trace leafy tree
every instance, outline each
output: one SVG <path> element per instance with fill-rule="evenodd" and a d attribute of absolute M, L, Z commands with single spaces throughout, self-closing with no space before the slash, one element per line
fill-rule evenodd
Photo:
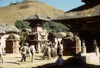
<path fill-rule="evenodd" d="M 53 32 L 66 32 L 70 29 L 69 28 L 62 24 L 57 22 L 47 22 L 43 24 L 43 26 L 46 30 L 47 29 L 48 32 L 51 32 L 53 29 Z"/>
<path fill-rule="evenodd" d="M 48 31 L 46 32 L 51 32 L 53 30 L 51 29 L 49 23 L 50 25 L 50 22 L 46 22 L 43 24 L 43 28 L 44 28 Z"/>
<path fill-rule="evenodd" d="M 22 46 L 25 42 L 28 34 L 26 30 L 22 30 L 22 32 L 20 34 L 20 45 Z"/>
<path fill-rule="evenodd" d="M 25 22 L 21 20 L 16 20 L 15 25 L 16 27 L 22 31 L 20 34 L 20 44 L 21 46 L 25 43 L 27 35 L 28 34 L 26 30 L 24 29 L 29 28 L 30 28 L 29 23 L 27 22 Z"/>
<path fill-rule="evenodd" d="M 29 23 L 25 22 L 21 20 L 17 20 L 15 23 L 15 26 L 19 29 L 23 30 L 25 28 L 30 28 Z"/>

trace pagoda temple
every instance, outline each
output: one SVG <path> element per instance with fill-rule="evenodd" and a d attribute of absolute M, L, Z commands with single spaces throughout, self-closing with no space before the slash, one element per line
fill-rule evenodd
<path fill-rule="evenodd" d="M 48 41 L 48 34 L 45 28 L 44 30 L 42 27 L 43 23 L 45 23 L 45 22 L 50 20 L 48 19 L 47 19 L 37 14 L 33 15 L 32 15 L 28 17 L 25 19 L 23 20 L 26 21 L 30 24 L 31 30 L 31 31 L 28 35 L 27 40 L 30 45 L 35 45 L 36 51 L 40 52 L 39 51 L 40 46 L 44 43 L 47 43 Z"/>
<path fill-rule="evenodd" d="M 56 21 L 61 23 L 65 25 L 70 28 L 70 29 L 73 33 L 77 33 L 81 40 L 85 40 L 87 48 L 88 53 L 89 52 L 92 52 L 93 50 L 93 41 L 96 40 L 97 42 L 97 44 L 100 48 L 100 0 L 82 0 L 82 2 L 86 3 L 83 5 L 68 11 L 61 15 L 60 15 L 53 19 L 53 21 Z"/>

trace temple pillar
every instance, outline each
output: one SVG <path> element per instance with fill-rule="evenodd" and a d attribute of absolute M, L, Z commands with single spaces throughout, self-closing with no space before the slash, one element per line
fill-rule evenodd
<path fill-rule="evenodd" d="M 81 53 L 81 42 L 80 38 L 76 35 L 75 37 L 76 43 L 76 54 Z"/>

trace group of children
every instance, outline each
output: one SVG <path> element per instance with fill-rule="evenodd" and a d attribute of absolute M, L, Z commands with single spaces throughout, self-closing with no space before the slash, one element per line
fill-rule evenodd
<path fill-rule="evenodd" d="M 46 56 L 49 61 L 51 58 L 52 57 L 58 56 L 58 60 L 57 58 L 56 63 L 58 66 L 58 68 L 63 68 L 64 62 L 63 57 L 62 59 L 63 53 L 63 45 L 59 42 L 58 41 L 57 47 L 56 49 L 52 43 L 47 45 L 46 46 L 44 50 L 44 54 L 43 57 L 45 60 Z"/>
<path fill-rule="evenodd" d="M 63 55 L 63 45 L 58 42 L 57 47 L 54 47 L 56 46 L 52 43 L 50 43 L 46 45 L 45 46 L 43 50 L 44 50 L 43 53 L 43 58 L 45 59 L 47 56 L 48 60 L 51 59 L 52 56 L 53 58 L 58 55 L 60 54 Z"/>
<path fill-rule="evenodd" d="M 54 47 L 50 45 L 46 45 L 46 46 L 43 52 L 43 59 L 45 59 L 45 57 L 48 57 L 48 60 L 52 58 L 50 57 L 54 57 L 55 54 L 55 56 L 58 55 L 59 56 L 56 62 L 59 67 L 62 67 L 64 63 L 64 62 L 61 56 L 63 56 L 63 53 L 61 47 L 63 46 L 60 46 L 59 42 L 58 45 L 57 49 L 54 49 Z M 36 50 L 35 49 L 34 45 L 30 45 L 29 47 L 29 44 L 27 42 L 24 44 L 23 45 L 20 49 L 22 57 L 20 61 L 21 62 L 25 61 L 24 62 L 26 61 L 26 56 L 28 53 L 28 55 L 31 59 L 31 63 L 34 59 Z M 0 59 L 2 62 L 3 64 L 2 52 L 2 48 L 0 44 Z"/>
<path fill-rule="evenodd" d="M 21 48 L 20 51 L 21 49 L 21 53 L 22 57 L 21 62 L 24 61 L 25 63 L 26 59 L 26 55 L 28 54 L 28 55 L 31 59 L 31 63 L 34 59 L 35 53 L 35 49 L 34 45 L 32 45 L 28 46 L 30 45 L 26 42 Z"/>

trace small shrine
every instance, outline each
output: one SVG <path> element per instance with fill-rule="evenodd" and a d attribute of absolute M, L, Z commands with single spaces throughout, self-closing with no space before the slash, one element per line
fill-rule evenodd
<path fill-rule="evenodd" d="M 18 43 L 19 45 L 18 41 L 19 42 L 18 38 L 15 37 L 14 34 L 11 33 L 6 40 L 6 48 L 5 49 L 6 53 L 19 53 L 19 48 Z"/>
<path fill-rule="evenodd" d="M 19 45 L 20 35 L 19 37 L 20 30 L 18 29 L 14 26 L 13 26 L 6 24 L 1 24 L 0 27 L 0 39 L 1 45 L 3 49 L 3 53 L 19 53 Z"/>
<path fill-rule="evenodd" d="M 44 30 L 42 26 L 44 22 L 45 23 L 46 21 L 50 21 L 47 19 L 42 17 L 37 14 L 30 16 L 23 21 L 26 21 L 30 24 L 31 30 L 30 34 L 28 34 L 27 41 L 28 41 L 30 45 L 35 45 L 36 51 L 38 51 L 39 53 L 40 47 L 43 43 L 47 43 L 48 41 L 48 34 L 45 28 Z"/>

